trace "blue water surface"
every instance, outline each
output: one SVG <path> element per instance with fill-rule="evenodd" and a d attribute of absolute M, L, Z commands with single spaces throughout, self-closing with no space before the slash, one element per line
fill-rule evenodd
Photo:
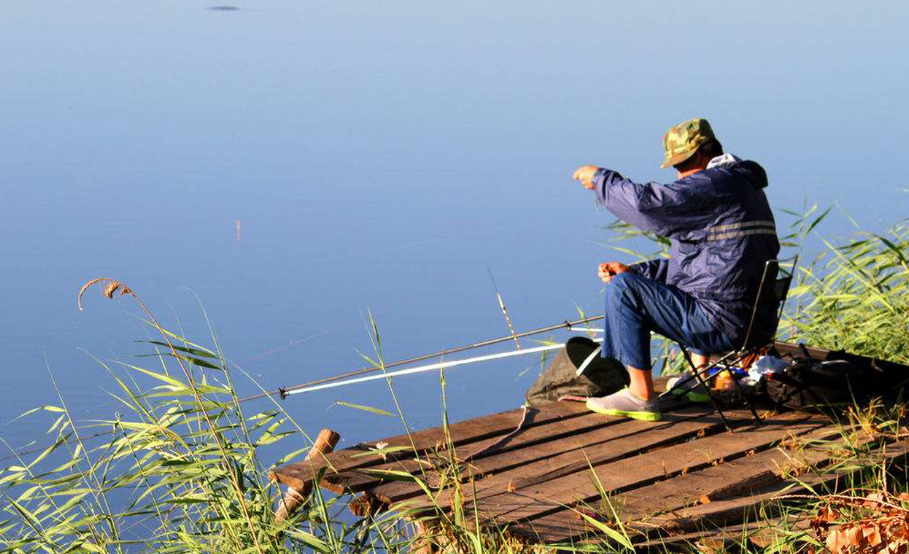
<path fill-rule="evenodd" d="M 76 291 L 91 277 L 111 277 L 128 283 L 166 325 L 211 348 L 213 341 L 196 296 L 202 301 L 226 355 L 267 388 L 303 382 L 365 365 L 359 352 L 373 355 L 367 314 L 374 314 L 388 361 L 508 333 L 486 268 L 491 268 L 518 331 L 601 310 L 598 262 L 634 259 L 607 246 L 609 217 L 570 176 L 579 163 L 609 166 L 639 180 L 672 180 L 672 172 L 659 170 L 662 132 L 684 118 L 708 117 L 728 151 L 762 162 L 770 176 L 769 196 L 783 222 L 782 208 L 839 204 L 865 228 L 878 230 L 906 217 L 907 49 L 909 4 L 902 2 L 543 1 L 377 2 L 290 0 L 236 0 L 224 10 L 207 1 L 19 0 L 0 6 L 0 307 L 1 436 L 17 448 L 41 433 L 52 414 L 7 425 L 16 415 L 36 405 L 60 403 L 51 378 L 76 419 L 109 419 L 117 409 L 114 381 L 92 356 L 155 367 L 148 346 L 133 342 L 153 336 L 132 300 L 108 301 L 92 290 L 83 313 L 76 311 Z M 375 382 L 298 396 L 283 405 L 307 432 L 330 426 L 349 444 L 400 432 L 399 421 L 334 404 L 340 401 L 394 410 L 386 383 Z M 539 370 L 538 357 L 451 370 L 447 400 L 454 420 L 515 407 Z M 439 375 L 431 372 L 394 381 L 407 420 L 416 428 L 441 422 Z M 830 236 L 852 232 L 851 224 L 836 209 L 821 229 Z M 257 386 L 237 373 L 240 393 L 257 393 Z"/>

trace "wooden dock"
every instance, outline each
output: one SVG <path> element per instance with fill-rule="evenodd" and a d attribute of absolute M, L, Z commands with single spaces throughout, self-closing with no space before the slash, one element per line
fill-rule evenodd
<path fill-rule="evenodd" d="M 747 410 L 726 411 L 735 431 L 730 434 L 710 407 L 673 401 L 662 404 L 663 420 L 655 423 L 608 417 L 589 412 L 582 403 L 556 402 L 525 414 L 520 408 L 439 427 L 362 444 L 273 470 L 271 477 L 292 489 L 306 490 L 321 473 L 321 486 L 334 493 L 352 495 L 351 509 L 361 514 L 366 511 L 397 510 L 412 518 L 440 516 L 457 506 L 468 522 L 475 519 L 532 543 L 573 543 L 608 538 L 604 526 L 623 529 L 641 549 L 674 541 L 742 537 L 751 522 L 774 517 L 782 495 L 807 491 L 806 486 L 836 486 L 837 480 L 856 468 L 825 472 L 843 453 L 823 442 L 843 440 L 844 427 L 821 414 L 794 412 L 778 414 L 763 409 L 761 425 L 754 425 Z M 901 460 L 909 454 L 909 441 L 894 441 L 884 446 L 880 438 L 855 432 L 849 439 L 854 446 L 872 445 L 873 461 Z M 520 431 L 512 433 L 525 415 Z"/>

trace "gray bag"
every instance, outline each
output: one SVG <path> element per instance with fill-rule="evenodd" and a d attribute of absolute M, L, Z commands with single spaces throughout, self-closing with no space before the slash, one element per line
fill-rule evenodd
<path fill-rule="evenodd" d="M 528 404 L 533 407 L 557 400 L 561 397 L 567 395 L 586 397 L 595 396 L 602 396 L 613 393 L 628 385 L 629 381 L 627 370 L 616 360 L 603 358 L 597 353 L 580 376 L 576 375 L 577 370 L 599 345 L 591 339 L 584 337 L 572 337 L 527 391 L 525 397 Z"/>

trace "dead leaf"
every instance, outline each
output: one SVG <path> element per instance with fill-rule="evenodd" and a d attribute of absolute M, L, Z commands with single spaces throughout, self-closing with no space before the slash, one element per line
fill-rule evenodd
<path fill-rule="evenodd" d="M 862 545 L 864 537 L 863 536 L 861 527 L 854 526 L 846 529 L 844 533 L 845 534 L 845 538 L 849 546 L 853 546 L 858 547 Z"/>
<path fill-rule="evenodd" d="M 819 510 L 818 514 L 815 518 L 815 521 L 819 522 L 828 523 L 835 521 L 839 514 L 829 506 L 824 506 Z"/>
<path fill-rule="evenodd" d="M 837 554 L 847 552 L 850 547 L 859 547 L 864 539 L 860 527 L 849 526 L 833 529 L 828 536 L 826 542 L 826 546 L 832 553 Z"/>
<path fill-rule="evenodd" d="M 722 554 L 725 550 L 724 542 L 722 540 L 705 538 L 698 541 L 695 544 L 698 549 L 698 551 L 704 554 Z"/>
<path fill-rule="evenodd" d="M 865 497 L 866 502 L 864 504 L 869 507 L 878 507 L 881 502 L 884 502 L 884 495 L 880 493 L 877 492 L 869 494 Z"/>
<path fill-rule="evenodd" d="M 862 533 L 863 537 L 868 545 L 873 547 L 879 545 L 882 541 L 879 527 L 873 524 L 867 526 L 862 529 Z"/>

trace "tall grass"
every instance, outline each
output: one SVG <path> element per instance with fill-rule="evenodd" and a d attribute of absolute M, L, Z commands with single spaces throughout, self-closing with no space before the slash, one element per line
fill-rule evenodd
<path fill-rule="evenodd" d="M 242 412 L 226 361 L 216 351 L 191 342 L 160 327 L 150 312 L 151 325 L 161 333 L 163 340 L 147 341 L 158 366 L 153 368 L 126 363 L 111 364 L 98 359 L 119 391 L 114 395 L 122 410 L 107 420 L 77 425 L 61 395 L 58 405 L 43 406 L 22 416 L 31 418 L 43 413 L 56 416 L 47 433 L 54 438 L 49 446 L 3 469 L 0 478 L 3 518 L 0 522 L 0 552 L 161 552 L 237 553 L 296 552 L 339 552 L 362 540 L 364 524 L 343 525 L 332 511 L 336 500 L 323 498 L 318 490 L 298 515 L 278 525 L 273 516 L 278 489 L 266 479 L 268 467 L 259 457 L 259 448 L 302 435 L 302 430 L 279 408 L 251 414 Z M 298 441 L 278 463 L 284 463 L 305 451 Z M 112 283 L 104 292 L 109 298 L 117 289 Z M 136 296 L 124 286 L 121 293 Z"/>
<path fill-rule="evenodd" d="M 909 364 L 909 225 L 903 221 L 881 234 L 862 232 L 855 237 L 840 241 L 819 237 L 825 249 L 810 263 L 799 269 L 800 282 L 789 295 L 794 301 L 783 331 L 791 338 L 815 346 L 848 351 Z"/>

